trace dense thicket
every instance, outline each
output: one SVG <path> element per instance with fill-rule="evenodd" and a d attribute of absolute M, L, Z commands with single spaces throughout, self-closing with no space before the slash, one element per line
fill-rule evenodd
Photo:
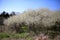
<path fill-rule="evenodd" d="M 34 10 L 29 10 L 25 11 L 21 14 L 19 15 L 13 16 L 4 21 L 4 24 L 8 26 L 8 28 L 7 26 L 8 30 L 10 30 L 11 32 L 11 30 L 15 31 L 19 33 L 24 31 L 24 27 L 25 29 L 26 27 L 29 32 L 32 31 L 35 33 L 42 32 L 46 32 L 44 31 L 48 32 L 48 30 L 51 31 L 52 30 L 57 32 L 58 30 L 60 33 L 60 12 L 58 11 L 52 11 L 48 9 L 38 9 Z"/>

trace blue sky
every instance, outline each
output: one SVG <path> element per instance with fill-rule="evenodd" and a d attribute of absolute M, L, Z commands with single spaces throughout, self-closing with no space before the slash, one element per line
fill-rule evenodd
<path fill-rule="evenodd" d="M 15 11 L 16 12 L 23 12 L 24 10 L 31 9 L 46 8 L 48 8 L 52 10 L 59 10 L 60 8 L 60 4 L 59 6 L 60 0 L 0 0 L 0 12 L 4 11 L 9 12 Z"/>

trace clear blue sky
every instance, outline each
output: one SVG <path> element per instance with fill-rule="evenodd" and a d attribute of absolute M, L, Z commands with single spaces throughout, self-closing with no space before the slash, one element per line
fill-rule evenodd
<path fill-rule="evenodd" d="M 0 12 L 4 11 L 9 12 L 15 11 L 16 12 L 21 12 L 28 9 L 32 9 L 43 8 L 48 8 L 52 10 L 56 10 L 60 9 L 60 4 L 59 6 L 60 0 L 0 0 Z"/>

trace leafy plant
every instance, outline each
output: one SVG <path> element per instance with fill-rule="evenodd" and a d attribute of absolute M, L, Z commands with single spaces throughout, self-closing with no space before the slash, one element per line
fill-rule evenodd
<path fill-rule="evenodd" d="M 0 38 L 6 38 L 10 36 L 6 33 L 0 33 Z"/>
<path fill-rule="evenodd" d="M 50 33 L 48 34 L 51 39 L 55 38 L 56 37 L 56 33 L 51 31 L 52 32 L 48 32 Z"/>
<path fill-rule="evenodd" d="M 19 34 L 11 34 L 11 37 L 18 38 L 25 38 L 30 34 L 26 33 L 21 33 Z"/>

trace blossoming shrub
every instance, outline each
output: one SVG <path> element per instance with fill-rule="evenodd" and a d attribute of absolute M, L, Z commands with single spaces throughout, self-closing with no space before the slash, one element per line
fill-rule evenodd
<path fill-rule="evenodd" d="M 4 24 L 8 26 L 8 30 L 12 31 L 12 30 L 17 32 L 18 30 L 18 32 L 22 30 L 22 26 L 24 25 L 28 27 L 26 28 L 30 31 L 34 31 L 35 33 L 40 31 L 44 31 L 53 26 L 54 24 L 55 26 L 56 21 L 60 21 L 60 12 L 55 11 L 51 11 L 51 10 L 45 8 L 44 10 L 44 8 L 42 9 L 30 10 L 24 11 L 22 14 L 13 16 L 9 18 L 4 21 Z"/>

